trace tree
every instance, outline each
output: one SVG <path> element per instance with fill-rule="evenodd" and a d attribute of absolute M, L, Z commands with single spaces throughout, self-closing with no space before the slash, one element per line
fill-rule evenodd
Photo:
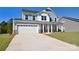
<path fill-rule="evenodd" d="M 7 33 L 7 24 L 4 20 L 2 23 L 1 21 L 1 27 L 0 25 L 1 29 L 1 33 L 4 34 L 2 33 Z"/>
<path fill-rule="evenodd" d="M 10 21 L 7 22 L 7 33 L 12 34 L 13 24 L 13 19 L 12 18 L 8 20 Z"/>
<path fill-rule="evenodd" d="M 0 25 L 0 34 L 1 32 L 1 23 Z"/>

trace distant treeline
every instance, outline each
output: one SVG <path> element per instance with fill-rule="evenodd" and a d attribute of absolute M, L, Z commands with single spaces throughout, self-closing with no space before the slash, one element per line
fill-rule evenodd
<path fill-rule="evenodd" d="M 2 21 L 0 24 L 0 34 L 4 34 L 9 33 L 7 34 L 12 34 L 12 27 L 13 29 L 12 24 L 13 19 L 11 19 L 13 18 L 9 19 L 9 21 L 5 22 L 6 21 Z"/>

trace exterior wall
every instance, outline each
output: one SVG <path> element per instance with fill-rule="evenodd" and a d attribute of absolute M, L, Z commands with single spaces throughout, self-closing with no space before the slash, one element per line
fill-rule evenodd
<path fill-rule="evenodd" d="M 58 19 L 55 13 L 49 11 L 45 11 L 42 13 L 41 11 L 41 14 L 39 14 L 34 18 L 38 21 L 42 21 L 41 18 L 41 16 L 46 16 L 46 21 L 50 21 L 50 16 L 53 22 L 55 22 L 55 18 L 57 22 L 58 20 Z M 26 13 L 23 13 L 22 11 L 22 19 L 25 20 L 26 20 L 25 17 L 25 15 L 29 13 L 24 14 Z M 33 16 L 28 16 L 28 20 L 33 20 Z M 48 14 L 47 15 L 47 13 L 48 13 Z"/>
<path fill-rule="evenodd" d="M 64 20 L 64 24 L 63 25 L 65 28 L 65 32 L 79 32 L 79 22 L 72 21 L 68 19 L 62 19 Z"/>
<path fill-rule="evenodd" d="M 48 12 L 50 16 L 51 17 L 53 22 L 55 22 L 55 17 L 57 22 L 58 20 L 57 15 L 53 12 Z"/>
<path fill-rule="evenodd" d="M 41 21 L 41 16 L 39 15 L 37 15 L 36 19 L 37 21 Z"/>
<path fill-rule="evenodd" d="M 22 20 L 27 20 L 25 18 L 25 14 L 22 14 Z M 33 20 L 33 16 L 28 16 L 28 20 Z"/>
<path fill-rule="evenodd" d="M 38 15 L 34 18 L 38 21 L 42 21 L 41 18 L 41 16 L 46 16 L 46 21 L 49 21 L 49 17 L 48 14 L 43 13 L 40 15 Z M 33 20 L 33 16 L 28 16 L 28 20 Z M 25 20 L 25 16 L 26 15 L 22 14 L 22 19 Z"/>
<path fill-rule="evenodd" d="M 48 14 L 42 13 L 41 16 L 46 16 L 46 21 L 49 21 L 49 17 Z M 41 21 L 42 21 L 42 20 L 41 19 Z"/>
<path fill-rule="evenodd" d="M 33 20 L 33 16 L 28 16 L 28 20 Z"/>
<path fill-rule="evenodd" d="M 22 20 L 25 20 L 25 16 L 23 12 L 22 13 Z"/>
<path fill-rule="evenodd" d="M 42 21 L 41 18 L 41 16 L 46 16 L 46 21 L 49 21 L 49 17 L 48 14 L 44 13 L 40 14 L 42 15 L 37 15 L 37 19 L 35 20 Z"/>
<path fill-rule="evenodd" d="M 40 14 L 42 15 L 38 15 L 36 20 L 41 21 L 42 21 L 41 18 L 41 16 L 46 16 L 47 20 L 45 21 L 50 21 L 50 17 L 51 17 L 53 22 L 55 22 L 55 17 L 57 22 L 58 20 L 58 19 L 56 15 L 52 13 L 50 16 L 48 14 L 44 13 Z"/>

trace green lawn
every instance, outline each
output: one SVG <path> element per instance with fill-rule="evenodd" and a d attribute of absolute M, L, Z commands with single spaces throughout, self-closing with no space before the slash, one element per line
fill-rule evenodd
<path fill-rule="evenodd" d="M 14 35 L 4 34 L 0 34 L 0 51 L 4 51 L 8 46 Z"/>
<path fill-rule="evenodd" d="M 45 34 L 47 35 L 58 39 L 62 41 L 66 42 L 79 46 L 79 32 L 55 32 L 50 34 Z"/>

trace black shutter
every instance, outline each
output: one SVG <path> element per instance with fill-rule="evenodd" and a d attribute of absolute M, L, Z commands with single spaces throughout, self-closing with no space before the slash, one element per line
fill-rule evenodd
<path fill-rule="evenodd" d="M 43 16 L 41 16 L 41 20 L 43 20 Z"/>
<path fill-rule="evenodd" d="M 35 16 L 33 16 L 33 20 L 35 20 Z"/>
<path fill-rule="evenodd" d="M 56 23 L 56 19 L 55 17 L 55 21 Z"/>
<path fill-rule="evenodd" d="M 50 23 L 52 20 L 50 16 L 50 18 Z"/>
<path fill-rule="evenodd" d="M 28 15 L 25 15 L 25 19 L 28 20 Z"/>

